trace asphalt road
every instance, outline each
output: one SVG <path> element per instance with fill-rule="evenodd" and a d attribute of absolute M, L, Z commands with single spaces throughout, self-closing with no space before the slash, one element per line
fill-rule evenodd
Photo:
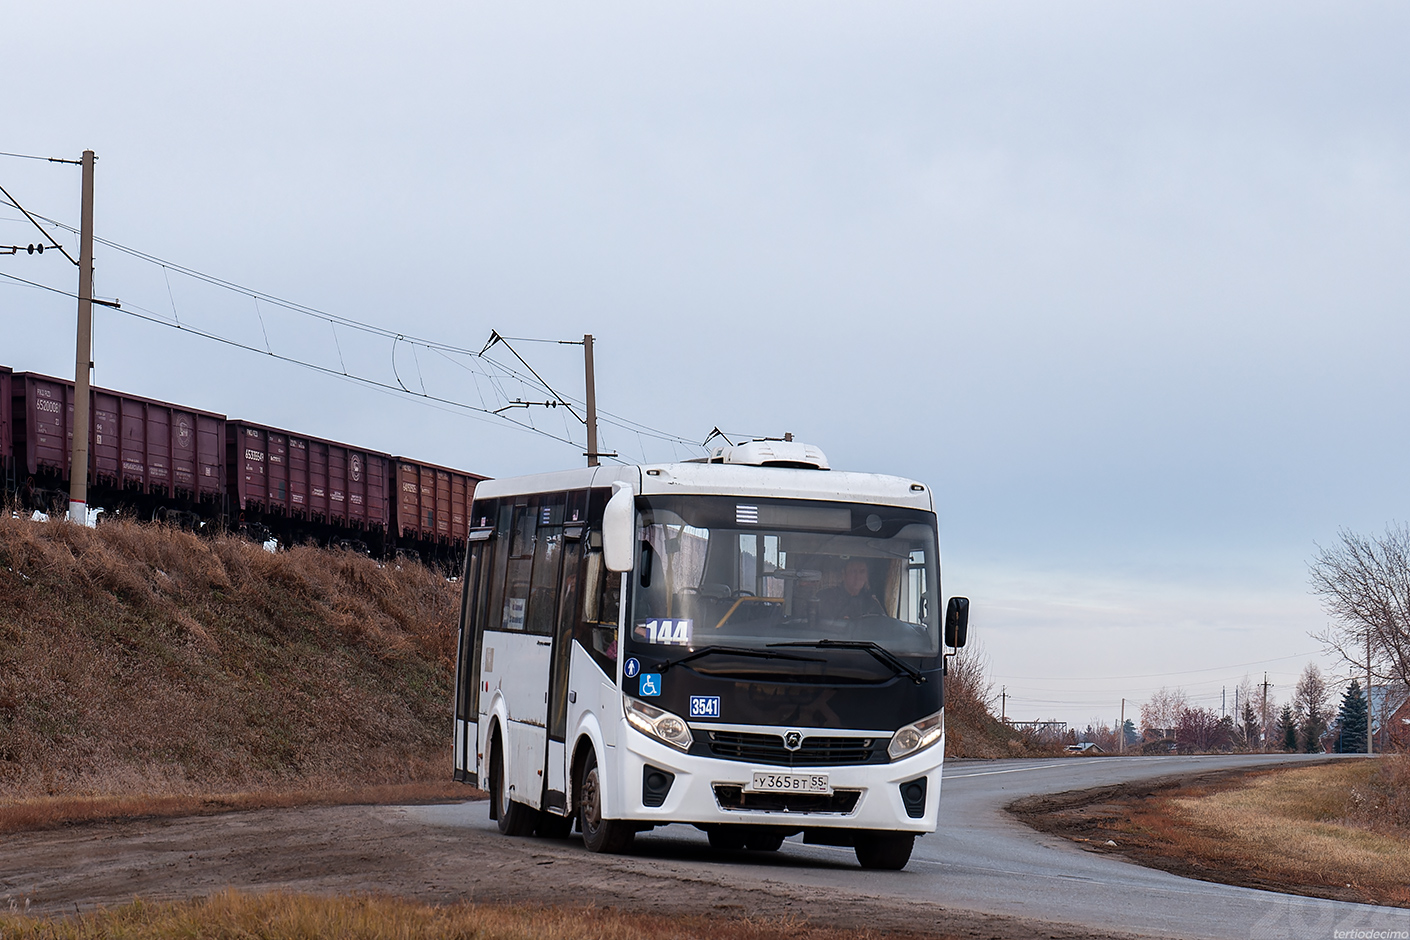
<path fill-rule="evenodd" d="M 1097 931 L 1186 938 L 1307 938 L 1333 940 L 1340 935 L 1368 937 L 1410 937 L 1410 910 L 1305 898 L 1195 881 L 1135 865 L 1118 857 L 1086 852 L 1064 840 L 1035 832 L 1006 813 L 1002 806 L 1018 798 L 1174 774 L 1305 761 L 1301 756 L 1258 755 L 1229 757 L 1144 757 L 948 763 L 943 776 L 941 832 L 921 838 L 905 872 L 865 872 L 856 866 L 852 850 L 806 845 L 792 838 L 767 865 L 728 864 L 727 877 L 735 886 L 752 878 L 776 887 L 779 882 L 901 902 L 922 900 L 948 908 L 1083 926 Z M 634 857 L 695 865 L 700 879 L 727 872 L 710 854 L 703 833 L 686 826 L 669 826 L 639 836 Z M 438 826 L 492 828 L 485 804 L 408 808 L 411 818 Z"/>

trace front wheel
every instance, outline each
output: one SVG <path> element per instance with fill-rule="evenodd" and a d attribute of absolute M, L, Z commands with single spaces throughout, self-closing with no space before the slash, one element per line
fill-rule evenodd
<path fill-rule="evenodd" d="M 745 844 L 748 849 L 754 851 L 769 852 L 778 851 L 783 844 L 784 836 L 778 833 L 765 831 L 761 833 L 750 834 L 745 837 Z"/>
<path fill-rule="evenodd" d="M 858 832 L 855 839 L 855 852 L 860 865 L 865 869 L 888 870 L 900 870 L 904 868 L 912 853 L 915 837 L 914 833 L 888 832 Z"/>
<path fill-rule="evenodd" d="M 604 819 L 602 815 L 602 786 L 595 752 L 589 751 L 581 773 L 578 788 L 579 826 L 581 830 L 585 847 L 595 853 L 621 854 L 629 850 L 634 840 L 635 829 L 622 820 Z"/>
<path fill-rule="evenodd" d="M 733 826 L 713 826 L 706 831 L 711 850 L 723 852 L 741 851 L 745 848 L 746 840 L 744 833 Z"/>

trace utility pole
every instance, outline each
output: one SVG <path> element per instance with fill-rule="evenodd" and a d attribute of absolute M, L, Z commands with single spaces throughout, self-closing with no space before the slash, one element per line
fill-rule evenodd
<path fill-rule="evenodd" d="M 583 340 L 585 356 L 587 460 L 589 468 L 599 466 L 594 366 L 593 355 L 593 335 L 585 334 Z"/>
<path fill-rule="evenodd" d="M 1267 672 L 1265 672 L 1265 679 L 1262 685 L 1263 689 L 1262 701 L 1261 705 L 1262 713 L 1261 744 L 1261 751 L 1266 752 L 1267 748 L 1268 728 L 1268 714 L 1267 710 L 1268 702 L 1268 689 L 1270 684 L 1267 677 Z"/>
<path fill-rule="evenodd" d="M 91 347 L 92 329 L 93 238 L 94 151 L 84 150 L 82 157 L 82 186 L 77 331 L 75 370 L 74 415 L 70 467 L 71 486 L 68 519 L 81 525 L 87 525 L 87 477 L 89 457 L 90 417 L 90 373 L 93 365 Z"/>
<path fill-rule="evenodd" d="M 1367 674 L 1366 697 L 1367 706 L 1366 735 L 1367 742 L 1366 751 L 1368 756 L 1373 754 L 1372 713 L 1372 698 L 1371 689 L 1372 669 L 1371 646 L 1371 633 L 1368 628 L 1367 633 Z"/>
<path fill-rule="evenodd" d="M 1007 723 L 1006 712 L 1006 685 L 1001 687 L 1001 722 Z"/>
<path fill-rule="evenodd" d="M 1123 697 L 1121 701 L 1120 720 L 1118 736 L 1118 741 L 1119 753 L 1124 753 L 1125 737 L 1125 720 L 1124 715 L 1126 699 Z"/>

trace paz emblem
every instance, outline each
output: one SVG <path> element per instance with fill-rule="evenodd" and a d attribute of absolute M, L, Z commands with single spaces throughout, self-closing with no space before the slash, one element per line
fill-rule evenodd
<path fill-rule="evenodd" d="M 784 745 L 787 750 L 792 751 L 796 751 L 800 749 L 802 740 L 801 732 L 794 730 L 790 730 L 784 736 Z"/>

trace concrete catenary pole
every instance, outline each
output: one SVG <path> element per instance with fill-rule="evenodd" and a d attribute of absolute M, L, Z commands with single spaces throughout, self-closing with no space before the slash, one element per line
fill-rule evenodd
<path fill-rule="evenodd" d="M 583 340 L 585 355 L 586 416 L 587 450 L 587 466 L 592 467 L 599 466 L 598 436 L 593 353 L 593 335 L 585 334 Z"/>
<path fill-rule="evenodd" d="M 94 151 L 84 150 L 82 157 L 82 184 L 79 273 L 74 405 L 70 470 L 69 521 L 87 525 L 87 477 L 89 457 L 90 417 L 90 372 L 92 368 L 91 342 L 92 336 L 93 238 Z"/>

